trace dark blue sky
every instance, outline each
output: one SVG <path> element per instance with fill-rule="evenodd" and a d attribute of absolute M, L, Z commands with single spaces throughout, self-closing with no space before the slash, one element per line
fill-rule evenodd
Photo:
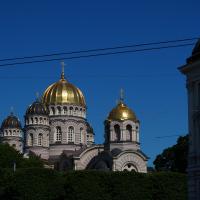
<path fill-rule="evenodd" d="M 105 0 L 53 1 L 17 1 L 1 0 L 0 5 L 0 59 L 7 58 L 45 54 L 95 48 L 99 48 L 167 40 L 195 37 L 200 35 L 199 26 L 199 14 L 200 0 L 185 0 L 151 1 Z M 83 91 L 86 99 L 88 110 L 88 119 L 91 123 L 96 133 L 96 143 L 102 143 L 104 131 L 103 122 L 111 109 L 113 108 L 118 97 L 120 88 L 125 88 L 125 103 L 132 108 L 141 122 L 141 140 L 142 150 L 151 158 L 149 164 L 151 165 L 157 154 L 167 147 L 175 143 L 176 137 L 157 139 L 156 136 L 174 135 L 187 133 L 187 102 L 184 76 L 182 76 L 176 68 L 185 63 L 185 59 L 191 54 L 192 46 L 173 49 L 166 49 L 157 51 L 132 53 L 83 59 L 67 60 L 66 77 Z M 0 118 L 1 122 L 9 114 L 11 106 L 14 106 L 14 111 L 19 117 L 23 123 L 23 117 L 27 106 L 33 102 L 37 91 L 42 94 L 48 85 L 58 80 L 60 76 L 61 67 L 58 61 L 5 67 L 0 67 L 0 82 L 1 100 Z"/>

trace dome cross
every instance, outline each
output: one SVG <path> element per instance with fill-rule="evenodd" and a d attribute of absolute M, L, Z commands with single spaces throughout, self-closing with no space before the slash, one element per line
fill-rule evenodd
<path fill-rule="evenodd" d="M 120 102 L 122 103 L 124 100 L 124 91 L 121 87 L 120 92 Z"/>
<path fill-rule="evenodd" d="M 65 79 L 65 74 L 64 73 L 65 67 L 66 65 L 64 61 L 62 61 L 61 64 L 62 68 L 61 79 Z"/>

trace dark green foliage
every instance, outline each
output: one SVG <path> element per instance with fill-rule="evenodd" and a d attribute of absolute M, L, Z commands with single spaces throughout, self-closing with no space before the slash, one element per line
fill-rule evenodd
<path fill-rule="evenodd" d="M 178 138 L 177 143 L 178 144 L 173 145 L 173 146 L 163 150 L 162 154 L 159 154 L 154 161 L 155 169 L 158 171 L 170 171 L 177 172 L 186 173 L 187 163 L 188 145 L 188 135 L 181 137 Z"/>
<path fill-rule="evenodd" d="M 12 186 L 12 190 L 15 195 L 14 194 L 16 200 L 26 199 L 29 200 L 46 200 L 63 199 L 64 194 L 63 179 L 60 174 L 53 170 L 44 169 L 40 168 L 30 168 L 28 169 L 23 169 L 17 170 L 15 174 L 14 173 L 14 178 Z"/>
<path fill-rule="evenodd" d="M 17 151 L 12 147 L 7 144 L 0 144 L 0 168 L 13 168 L 14 161 L 16 163 L 16 167 L 19 168 L 39 167 L 43 167 L 43 163 L 41 159 L 38 156 L 32 155 L 31 154 L 29 158 L 23 158 L 23 155 Z"/>
<path fill-rule="evenodd" d="M 66 199 L 75 200 L 119 200 L 123 199 L 128 200 L 169 200 L 182 200 L 186 199 L 186 176 L 182 174 L 174 173 L 160 173 L 146 174 L 142 174 L 131 172 L 94 172 L 96 171 L 88 172 L 83 171 L 81 172 L 72 172 L 65 175 L 65 183 Z"/>
<path fill-rule="evenodd" d="M 21 166 L 21 165 L 23 161 L 23 155 L 21 154 L 13 148 L 11 147 L 7 144 L 0 144 L 0 168 L 12 168 L 13 166 L 13 162 L 16 162 L 17 166 Z"/>
<path fill-rule="evenodd" d="M 108 172 L 86 171 L 74 171 L 63 174 L 49 169 L 39 168 L 30 168 L 28 169 L 19 169 L 14 173 L 11 171 L 5 170 L 0 170 L 0 199 L 19 200 L 93 200 L 152 200 L 186 200 L 186 175 L 177 173 L 167 172 L 147 174 L 141 174 L 129 172 Z"/>

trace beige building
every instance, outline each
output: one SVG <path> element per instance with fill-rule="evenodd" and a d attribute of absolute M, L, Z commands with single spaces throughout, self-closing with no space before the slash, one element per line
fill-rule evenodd
<path fill-rule="evenodd" d="M 187 60 L 186 64 L 178 69 L 182 72 L 182 73 L 186 75 L 187 79 L 186 84 L 188 95 L 188 110 L 189 132 L 189 144 L 188 167 L 188 184 L 189 200 L 199 200 L 200 198 L 200 38 L 193 50 L 192 54 Z"/>
<path fill-rule="evenodd" d="M 105 121 L 105 132 L 104 134 L 105 140 L 104 144 L 98 145 L 94 144 L 94 133 L 93 129 L 88 121 L 86 116 L 87 112 L 87 108 L 84 95 L 79 88 L 75 86 L 65 79 L 64 69 L 59 80 L 48 87 L 40 100 L 38 99 L 28 107 L 25 116 L 24 137 L 20 137 L 20 142 L 24 140 L 24 153 L 28 156 L 31 152 L 39 156 L 56 169 L 61 170 L 77 170 L 92 169 L 101 170 L 124 171 L 135 171 L 145 173 L 147 172 L 147 156 L 141 151 L 139 137 L 140 123 L 135 114 L 124 102 L 123 98 L 121 97 L 118 103 L 111 111 Z M 2 123 L 2 141 L 7 142 L 12 145 L 9 138 L 4 133 L 6 130 L 11 129 L 12 125 L 8 122 L 6 126 Z M 15 116 L 17 126 L 15 128 L 20 131 L 22 130 L 17 118 Z"/>

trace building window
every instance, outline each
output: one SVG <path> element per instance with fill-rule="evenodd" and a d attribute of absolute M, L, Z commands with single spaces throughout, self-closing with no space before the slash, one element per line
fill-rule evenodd
<path fill-rule="evenodd" d="M 126 128 L 126 141 L 132 141 L 132 126 L 131 125 L 127 125 Z"/>
<path fill-rule="evenodd" d="M 55 108 L 53 107 L 51 107 L 52 114 L 55 115 Z"/>
<path fill-rule="evenodd" d="M 40 119 L 40 124 L 42 124 L 42 117 L 38 118 Z"/>
<path fill-rule="evenodd" d="M 38 136 L 38 145 L 41 146 L 42 146 L 43 138 L 42 134 L 41 132 Z"/>
<path fill-rule="evenodd" d="M 114 131 L 115 135 L 114 140 L 116 141 L 120 141 L 121 138 L 120 133 L 121 135 L 120 131 L 120 127 L 117 123 L 114 127 Z"/>
<path fill-rule="evenodd" d="M 78 115 L 78 108 L 76 106 L 74 113 L 74 115 Z"/>
<path fill-rule="evenodd" d="M 29 137 L 29 146 L 33 146 L 33 134 L 30 134 Z"/>
<path fill-rule="evenodd" d="M 67 114 L 67 107 L 64 107 L 63 110 L 64 110 L 64 114 Z"/>
<path fill-rule="evenodd" d="M 62 139 L 61 127 L 56 127 L 56 141 L 61 141 Z"/>
<path fill-rule="evenodd" d="M 59 115 L 61 115 L 61 107 L 57 107 L 58 116 Z"/>
<path fill-rule="evenodd" d="M 80 128 L 80 134 L 79 139 L 79 143 L 82 143 L 83 132 L 83 128 Z"/>
<path fill-rule="evenodd" d="M 68 114 L 73 115 L 73 107 L 71 107 L 69 108 L 70 112 L 70 113 Z"/>
<path fill-rule="evenodd" d="M 74 140 L 73 141 L 74 133 L 74 127 L 70 126 L 68 129 L 68 142 L 73 142 Z"/>

